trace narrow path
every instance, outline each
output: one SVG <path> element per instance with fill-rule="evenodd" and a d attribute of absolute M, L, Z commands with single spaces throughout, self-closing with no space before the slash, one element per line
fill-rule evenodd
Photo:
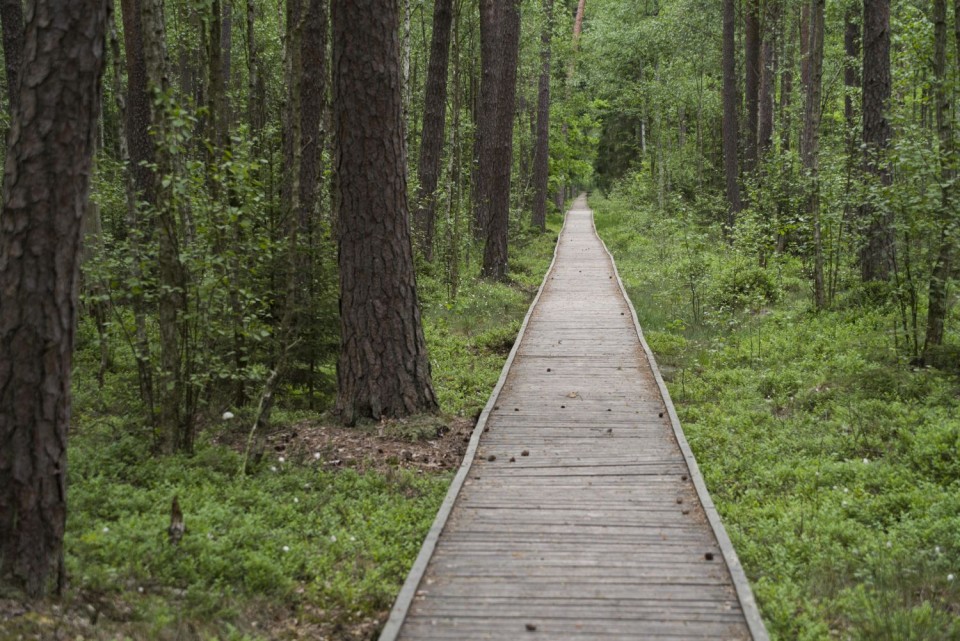
<path fill-rule="evenodd" d="M 610 256 L 595 231 L 585 197 L 579 197 L 568 213 L 556 256 L 471 442 L 470 450 L 385 627 L 380 641 L 424 639 L 767 639 L 766 634 L 739 563 L 710 500 L 652 356 L 645 343 Z"/>

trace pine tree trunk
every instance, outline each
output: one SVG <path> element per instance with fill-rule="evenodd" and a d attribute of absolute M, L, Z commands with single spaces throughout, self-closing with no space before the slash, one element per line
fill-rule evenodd
<path fill-rule="evenodd" d="M 255 35 L 256 5 L 255 0 L 246 0 L 246 38 L 248 73 L 248 119 L 252 134 L 258 138 L 261 134 L 266 121 L 265 107 L 265 89 Z"/>
<path fill-rule="evenodd" d="M 24 22 L 22 4 L 22 0 L 0 0 L 0 28 L 2 28 L 3 48 L 7 84 L 8 106 L 8 112 L 12 117 L 15 112 L 19 94 L 19 75 L 23 57 L 24 37 Z"/>
<path fill-rule="evenodd" d="M 735 46 L 735 0 L 723 0 L 723 50 L 722 55 L 723 77 L 723 121 L 722 126 L 723 158 L 726 183 L 726 194 L 729 207 L 727 222 L 728 227 L 732 227 L 737 213 L 741 210 L 742 206 L 740 197 L 738 163 L 737 153 L 739 140 L 737 118 L 737 88 Z"/>
<path fill-rule="evenodd" d="M 756 166 L 758 154 L 758 126 L 761 68 L 761 48 L 759 0 L 746 0 L 744 23 L 745 112 L 745 172 L 752 172 Z"/>
<path fill-rule="evenodd" d="M 363 4 L 352 0 L 336 0 L 332 3 L 334 116 L 340 211 L 338 224 L 340 281 L 341 350 L 337 368 L 338 394 L 335 411 L 344 424 L 351 425 L 362 418 L 377 419 L 437 410 L 413 270 L 413 256 L 407 207 L 406 154 L 403 127 L 397 0 L 374 0 Z"/>
<path fill-rule="evenodd" d="M 862 99 L 864 158 L 864 168 L 867 173 L 873 175 L 881 186 L 889 186 L 892 182 L 892 175 L 888 163 L 884 158 L 891 136 L 891 127 L 886 117 L 886 111 L 891 94 L 892 86 L 890 63 L 890 0 L 864 0 L 863 47 L 863 95 Z M 865 230 L 865 241 L 860 254 L 861 277 L 864 282 L 889 280 L 894 258 L 893 219 L 890 211 L 878 211 L 874 204 L 868 200 L 861 208 L 860 217 Z"/>
<path fill-rule="evenodd" d="M 153 174 L 149 166 L 154 162 L 154 142 L 150 134 L 151 118 L 151 101 L 144 56 L 144 44 L 140 5 L 143 0 L 121 0 L 127 76 L 126 109 L 126 135 L 129 154 L 129 170 L 133 175 L 138 199 L 152 205 L 156 204 Z"/>
<path fill-rule="evenodd" d="M 71 412 L 70 399 L 71 367 L 77 313 L 80 248 L 101 99 L 100 83 L 105 53 L 105 31 L 109 13 L 106 0 L 36 0 L 31 4 L 24 36 L 25 51 L 31 52 L 21 69 L 30 82 L 23 84 L 11 128 L 4 181 L 2 225 L 0 229 L 0 291 L 4 292 L 0 313 L 0 578 L 36 597 L 46 594 L 54 577 L 63 588 L 63 539 L 66 517 L 66 444 Z"/>
<path fill-rule="evenodd" d="M 549 175 L 550 83 L 551 57 L 551 44 L 553 25 L 553 0 L 543 0 L 545 22 L 541 36 L 541 70 L 538 87 L 538 98 L 533 175 L 534 198 L 532 210 L 532 224 L 541 230 L 545 230 Z"/>
<path fill-rule="evenodd" d="M 475 114 L 476 133 L 475 140 L 474 201 L 474 235 L 477 240 L 485 239 L 488 232 L 493 204 L 491 200 L 496 173 L 494 148 L 497 131 L 497 118 L 502 69 L 499 58 L 499 42 L 501 38 L 500 21 L 497 0 L 480 0 L 480 40 L 481 78 L 478 103 Z"/>
<path fill-rule="evenodd" d="M 326 58 L 327 28 L 327 0 L 306 0 L 301 39 L 300 119 L 301 151 L 299 188 L 299 219 L 300 229 L 308 242 L 313 238 L 316 225 L 316 208 L 323 149 L 325 144 L 324 133 L 321 126 L 326 106 L 327 81 L 326 76 L 328 67 Z"/>
<path fill-rule="evenodd" d="M 777 71 L 776 67 L 775 50 L 776 43 L 772 36 L 768 36 L 762 43 L 761 52 L 761 74 L 758 113 L 758 157 L 762 157 L 771 148 L 773 137 L 774 115 L 774 87 Z"/>
<path fill-rule="evenodd" d="M 788 13 L 784 11 L 781 33 L 784 41 L 783 48 L 784 53 L 781 66 L 780 107 L 780 132 L 781 148 L 784 152 L 789 151 L 791 146 L 792 113 L 792 98 L 795 49 L 794 32 L 786 27 L 790 20 Z"/>
<path fill-rule="evenodd" d="M 430 57 L 424 101 L 425 103 L 419 162 L 420 185 L 416 202 L 417 206 L 415 221 L 418 240 L 426 261 L 433 261 L 436 208 L 436 192 L 438 187 L 445 129 L 447 92 L 447 82 L 453 7 L 453 0 L 435 0 Z"/>
<path fill-rule="evenodd" d="M 951 93 L 947 85 L 947 33 L 946 0 L 933 0 L 934 46 L 933 70 L 934 74 L 934 96 L 936 120 L 940 145 L 941 174 L 940 181 L 942 185 L 939 246 L 929 284 L 928 313 L 923 358 L 929 363 L 937 346 L 942 346 L 949 303 L 948 284 L 951 275 L 956 231 L 958 221 L 955 180 L 956 176 L 955 164 L 956 158 L 953 125 L 951 115 Z M 960 47 L 960 37 L 956 42 Z M 956 34 L 960 36 L 960 27 Z"/>
<path fill-rule="evenodd" d="M 489 200 L 491 204 L 481 273 L 484 278 L 500 281 L 506 279 L 508 260 L 508 235 L 513 157 L 513 125 L 516 96 L 516 84 L 519 50 L 520 26 L 520 0 L 507 0 L 502 6 L 502 17 L 499 23 L 500 30 L 497 52 L 497 57 L 502 70 L 498 73 L 500 85 L 497 92 L 496 127 L 491 159 L 494 180 L 490 186 Z"/>

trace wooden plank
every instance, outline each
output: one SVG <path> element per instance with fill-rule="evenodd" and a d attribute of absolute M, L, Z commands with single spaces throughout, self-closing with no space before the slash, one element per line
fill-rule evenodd
<path fill-rule="evenodd" d="M 568 213 L 550 268 L 529 311 L 500 378 L 474 432 L 465 461 L 383 631 L 380 639 L 513 639 L 532 633 L 525 626 L 536 618 L 537 634 L 549 639 L 747 639 L 765 639 L 765 631 L 750 623 L 749 603 L 728 566 L 731 558 L 713 522 L 713 504 L 703 496 L 673 409 L 611 257 L 595 233 L 591 213 L 584 208 Z"/>

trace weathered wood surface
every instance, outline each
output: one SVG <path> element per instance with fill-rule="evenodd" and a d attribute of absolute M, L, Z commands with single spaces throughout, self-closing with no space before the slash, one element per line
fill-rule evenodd
<path fill-rule="evenodd" d="M 427 639 L 766 639 L 766 634 L 736 556 L 710 501 L 667 394 L 610 257 L 594 230 L 592 216 L 582 196 L 568 213 L 554 261 L 479 425 L 464 463 L 381 636 L 381 641 Z"/>

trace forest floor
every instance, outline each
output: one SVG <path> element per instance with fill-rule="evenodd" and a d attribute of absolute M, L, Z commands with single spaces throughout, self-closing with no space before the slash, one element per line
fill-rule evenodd
<path fill-rule="evenodd" d="M 355 641 L 375 638 L 416 556 L 464 452 L 475 421 L 494 386 L 530 302 L 550 262 L 562 219 L 553 215 L 547 234 L 519 232 L 511 249 L 511 271 L 508 283 L 488 283 L 479 279 L 476 255 L 462 269 L 455 299 L 450 297 L 451 285 L 430 264 L 418 264 L 418 283 L 435 387 L 443 414 L 342 428 L 323 413 L 296 408 L 297 389 L 280 395 L 262 458 L 240 473 L 253 407 L 230 408 L 233 418 L 221 418 L 222 409 L 208 412 L 193 456 L 158 457 L 153 453 L 150 431 L 137 416 L 135 374 L 129 354 L 116 352 L 102 389 L 94 378 L 99 358 L 89 320 L 81 324 L 74 372 L 74 416 L 69 449 L 68 522 L 64 548 L 68 585 L 64 598 L 34 604 L 0 592 L 0 641 L 43 640 L 201 640 L 252 641 L 261 639 Z M 173 497 L 183 509 L 186 534 L 177 547 L 166 541 Z"/>

